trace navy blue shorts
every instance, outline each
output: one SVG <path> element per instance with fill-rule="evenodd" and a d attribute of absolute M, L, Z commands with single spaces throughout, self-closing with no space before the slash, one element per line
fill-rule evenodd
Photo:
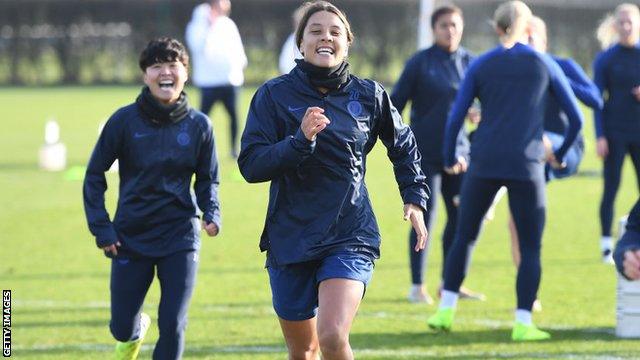
<path fill-rule="evenodd" d="M 270 279 L 273 306 L 277 315 L 284 320 L 295 321 L 307 320 L 316 316 L 318 305 L 318 287 L 321 282 L 328 279 L 339 278 L 360 281 L 366 286 L 372 277 L 374 264 L 369 256 L 353 251 L 342 251 L 330 255 L 322 259 L 307 262 L 284 265 L 275 265 L 268 258 L 267 268 Z"/>

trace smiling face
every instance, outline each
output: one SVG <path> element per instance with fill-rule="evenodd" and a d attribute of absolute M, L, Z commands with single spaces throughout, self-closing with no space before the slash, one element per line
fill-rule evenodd
<path fill-rule="evenodd" d="M 150 65 L 145 70 L 143 77 L 144 82 L 149 88 L 153 96 L 161 103 L 167 105 L 175 103 L 179 98 L 188 77 L 186 68 L 182 62 L 178 61 L 163 62 Z"/>
<path fill-rule="evenodd" d="M 346 57 L 349 44 L 348 45 L 347 31 L 344 24 L 336 14 L 326 11 L 319 11 L 310 16 L 305 27 L 300 45 L 300 50 L 304 57 L 305 61 L 319 67 L 332 67 L 340 64 Z"/>
<path fill-rule="evenodd" d="M 433 28 L 433 33 L 435 42 L 438 46 L 450 52 L 453 52 L 457 50 L 459 46 L 463 32 L 463 20 L 459 13 L 454 12 L 452 13 L 446 14 L 439 16 Z"/>

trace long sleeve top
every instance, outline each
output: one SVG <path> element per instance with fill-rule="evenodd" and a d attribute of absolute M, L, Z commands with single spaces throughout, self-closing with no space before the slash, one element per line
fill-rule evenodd
<path fill-rule="evenodd" d="M 640 249 L 640 200 L 638 200 L 632 209 L 627 219 L 626 232 L 624 236 L 617 242 L 613 256 L 618 270 L 624 277 L 623 269 L 624 253 L 630 250 L 634 251 Z"/>
<path fill-rule="evenodd" d="M 582 68 L 574 60 L 567 58 L 562 58 L 551 55 L 552 59 L 559 65 L 565 75 L 574 94 L 579 100 L 587 106 L 593 109 L 602 109 L 603 101 L 599 89 L 584 72 Z M 545 114 L 545 122 L 544 127 L 545 131 L 550 131 L 560 135 L 564 135 L 569 126 L 569 121 L 560 104 L 555 96 L 549 97 Z"/>
<path fill-rule="evenodd" d="M 404 69 L 391 95 L 392 102 L 401 114 L 409 100 L 411 103 L 410 125 L 418 143 L 423 162 L 441 167 L 443 163 L 442 152 L 445 123 L 459 87 L 461 80 L 473 57 L 466 49 L 460 48 L 451 54 L 434 44 L 429 48 L 418 52 L 407 61 Z M 469 151 L 469 144 L 466 131 L 462 127 L 458 139 L 457 150 L 458 156 L 467 156 Z"/>
<path fill-rule="evenodd" d="M 482 55 L 471 64 L 465 76 L 446 124 L 443 154 L 446 166 L 451 166 L 456 163 L 455 150 L 456 138 L 472 101 L 477 97 L 481 103 L 482 120 L 479 125 L 471 145 L 471 160 L 468 173 L 477 177 L 527 180 L 544 177 L 544 149 L 542 141 L 545 111 L 549 96 L 555 96 L 569 120 L 569 127 L 565 135 L 565 141 L 555 153 L 557 160 L 562 162 L 566 152 L 577 136 L 582 124 L 582 117 L 566 77 L 558 65 L 547 55 L 537 52 L 528 46 L 517 42 L 512 48 L 499 46 Z"/>
<path fill-rule="evenodd" d="M 604 93 L 605 102 L 602 110 L 594 109 L 595 131 L 597 137 L 607 136 L 605 137 L 617 136 L 630 137 L 637 139 L 640 135 L 640 102 L 632 95 L 632 89 L 640 85 L 640 44 L 630 48 L 618 44 L 598 54 L 593 64 L 594 81 L 601 93 Z"/>
<path fill-rule="evenodd" d="M 123 245 L 117 252 L 133 256 L 139 255 L 152 257 L 163 256 L 187 249 L 198 249 L 200 244 L 200 226 L 196 211 L 196 205 L 190 193 L 191 179 L 195 173 L 194 187 L 197 205 L 203 213 L 203 219 L 207 222 L 212 222 L 220 227 L 221 223 L 218 195 L 218 166 L 211 123 L 205 115 L 193 109 L 180 122 L 158 126 L 145 119 L 136 104 L 131 104 L 116 111 L 107 122 L 99 138 L 89 161 L 83 187 L 84 207 L 90 231 L 95 237 L 98 248 L 119 242 Z M 112 221 L 105 207 L 104 193 L 108 189 L 104 173 L 117 158 L 119 162 L 119 192 L 117 210 Z"/>
<path fill-rule="evenodd" d="M 269 81 L 259 88 L 252 100 L 242 140 L 238 163 L 242 174 L 248 182 L 270 182 L 269 204 L 260 243 L 261 251 L 268 250 L 272 260 L 279 264 L 296 263 L 320 258 L 336 250 L 355 250 L 368 254 L 372 259 L 379 257 L 380 235 L 365 183 L 366 156 L 379 138 L 386 147 L 404 203 L 415 204 L 425 209 L 428 191 L 420 165 L 420 157 L 413 134 L 408 126 L 404 125 L 385 90 L 377 83 L 352 76 L 340 89 L 323 94 L 313 87 L 304 73 L 297 67 L 289 73 Z M 324 108 L 324 114 L 332 122 L 312 141 L 307 140 L 300 128 L 306 109 L 313 106 Z"/>
<path fill-rule="evenodd" d="M 218 16 L 212 24 L 210 17 L 210 4 L 201 4 L 194 9 L 192 17 L 186 28 L 185 39 L 189 48 L 193 67 L 192 78 L 194 85 L 202 87 L 227 86 L 225 85 L 240 86 L 244 81 L 243 69 L 247 66 L 247 59 L 238 29 L 234 21 L 226 16 Z"/>

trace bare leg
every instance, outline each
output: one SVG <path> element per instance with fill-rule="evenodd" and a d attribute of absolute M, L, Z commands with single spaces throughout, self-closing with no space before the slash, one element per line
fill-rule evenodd
<path fill-rule="evenodd" d="M 316 329 L 316 317 L 307 320 L 297 321 L 290 321 L 279 318 L 281 327 L 289 353 L 289 360 L 318 360 L 319 346 L 318 337 Z"/>
<path fill-rule="evenodd" d="M 349 343 L 349 335 L 352 323 L 364 293 L 364 284 L 360 281 L 336 278 L 322 281 L 319 286 L 318 333 L 319 341 L 323 359 L 330 360 L 351 360 L 355 358 Z"/>

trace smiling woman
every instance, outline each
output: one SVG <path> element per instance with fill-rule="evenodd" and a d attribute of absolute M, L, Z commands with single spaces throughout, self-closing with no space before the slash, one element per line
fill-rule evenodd
<path fill-rule="evenodd" d="M 261 239 L 261 249 L 267 252 L 266 264 L 270 280 L 274 308 L 278 316 L 290 357 L 294 359 L 316 359 L 320 349 L 324 359 L 354 359 L 348 338 L 352 323 L 373 271 L 374 261 L 379 257 L 380 235 L 364 181 L 366 157 L 379 137 L 387 148 L 404 204 L 404 218 L 412 222 L 417 234 L 416 251 L 425 246 L 427 234 L 423 219 L 428 190 L 420 165 L 420 158 L 413 133 L 403 122 L 382 85 L 370 80 L 363 80 L 351 74 L 346 59 L 353 37 L 346 16 L 333 5 L 323 0 L 309 4 L 296 32 L 296 42 L 304 57 L 291 72 L 267 82 L 254 94 L 242 140 L 242 147 L 238 162 L 242 173 L 248 182 L 272 182 L 266 223 Z"/>
<path fill-rule="evenodd" d="M 190 108 L 183 88 L 187 78 L 188 56 L 183 45 L 175 39 L 160 38 L 150 42 L 142 53 L 139 62 L 145 85 L 135 102 L 116 111 L 107 122 L 95 147 L 87 168 L 83 190 L 85 210 L 90 230 L 96 238 L 96 244 L 112 260 L 111 281 L 111 333 L 117 341 L 116 359 L 135 359 L 150 323 L 150 317 L 140 311 L 156 271 L 161 284 L 161 294 L 158 321 L 160 336 L 154 351 L 154 358 L 180 358 L 184 348 L 184 334 L 188 305 L 194 288 L 200 244 L 200 226 L 189 188 L 193 174 L 196 179 L 194 188 L 198 206 L 203 214 L 202 226 L 209 236 L 216 236 L 220 228 L 220 213 L 217 195 L 218 181 L 218 166 L 210 120 L 203 114 Z M 105 208 L 104 195 L 107 185 L 104 173 L 117 158 L 120 165 L 120 191 L 116 216 L 112 222 Z"/>

